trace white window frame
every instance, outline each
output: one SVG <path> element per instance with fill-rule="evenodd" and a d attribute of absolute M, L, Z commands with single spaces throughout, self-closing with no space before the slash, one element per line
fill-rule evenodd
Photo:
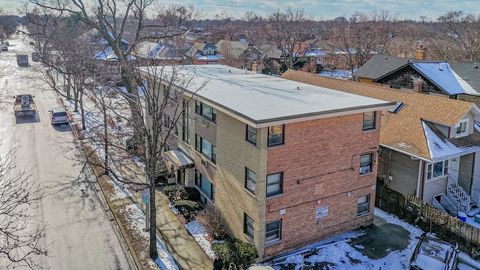
<path fill-rule="evenodd" d="M 425 169 L 425 177 L 426 181 L 432 181 L 443 178 L 448 176 L 450 172 L 450 167 L 451 163 L 449 159 L 445 160 L 444 160 L 431 163 L 427 163 Z M 434 177 L 433 172 L 435 163 L 442 163 L 442 174 L 439 176 Z M 431 174 L 430 179 L 428 176 L 430 170 Z M 445 168 L 445 164 L 447 164 L 447 167 L 445 171 Z"/>
<path fill-rule="evenodd" d="M 469 119 L 464 119 L 460 121 L 458 125 L 455 126 L 455 137 L 460 137 L 467 136 L 469 131 Z M 457 133 L 457 129 L 460 128 L 463 123 L 465 123 L 465 131 L 460 133 Z"/>

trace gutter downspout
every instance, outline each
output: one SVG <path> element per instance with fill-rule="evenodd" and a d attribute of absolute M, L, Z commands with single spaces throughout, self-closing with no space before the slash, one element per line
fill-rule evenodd
<path fill-rule="evenodd" d="M 421 193 L 420 189 L 421 191 L 423 184 L 422 186 L 423 178 L 423 160 L 419 160 L 419 165 L 418 172 L 417 183 L 416 192 L 415 196 L 418 198 L 421 198 L 422 193 L 423 195 L 423 189 Z"/>

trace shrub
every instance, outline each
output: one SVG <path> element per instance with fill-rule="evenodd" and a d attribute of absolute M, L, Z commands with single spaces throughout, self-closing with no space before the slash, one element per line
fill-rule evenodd
<path fill-rule="evenodd" d="M 201 208 L 199 204 L 195 201 L 187 200 L 179 200 L 175 202 L 175 206 L 185 218 L 188 221 L 192 220 L 196 215 L 196 214 Z"/>
<path fill-rule="evenodd" d="M 202 223 L 209 234 L 214 240 L 222 240 L 226 239 L 227 235 L 227 234 L 224 228 L 224 219 L 220 212 L 219 212 L 217 208 L 215 208 L 210 211 L 208 211 L 204 214 L 198 217 L 202 222 Z"/>
<path fill-rule="evenodd" d="M 185 190 L 187 194 L 187 197 L 183 199 L 186 199 L 194 201 L 199 201 L 200 199 L 200 193 L 197 188 L 193 187 L 185 187 Z"/>
<path fill-rule="evenodd" d="M 213 243 L 212 248 L 217 258 L 221 259 L 223 263 L 228 269 L 232 266 L 233 269 L 245 269 L 249 267 L 254 261 L 258 254 L 256 249 L 254 245 L 244 242 L 238 239 L 230 239 L 220 243 Z"/>
<path fill-rule="evenodd" d="M 169 185 L 171 186 L 166 186 L 163 190 L 164 193 L 171 202 L 174 202 L 180 200 L 188 199 L 188 193 L 183 186 L 177 185 Z"/>

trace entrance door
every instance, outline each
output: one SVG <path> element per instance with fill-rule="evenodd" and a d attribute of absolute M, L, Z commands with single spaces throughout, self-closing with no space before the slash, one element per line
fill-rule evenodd
<path fill-rule="evenodd" d="M 467 194 L 471 195 L 472 182 L 473 176 L 474 156 L 473 152 L 472 154 L 466 155 L 460 157 L 460 162 L 458 176 L 458 183 L 467 193 Z"/>

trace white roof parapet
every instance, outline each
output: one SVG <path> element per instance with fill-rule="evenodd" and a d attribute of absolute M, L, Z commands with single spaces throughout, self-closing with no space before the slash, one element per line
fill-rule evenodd
<path fill-rule="evenodd" d="M 396 104 L 396 103 L 312 85 L 298 82 L 277 77 L 254 73 L 239 69 L 222 65 L 189 65 L 187 66 L 167 66 L 163 68 L 140 67 L 142 72 L 151 74 L 154 72 L 165 80 L 171 79 L 171 74 L 175 73 L 177 77 L 193 78 L 186 90 L 190 92 L 195 92 L 196 97 L 202 101 L 248 124 L 258 128 L 277 124 L 297 122 L 329 117 L 379 110 L 385 110 Z"/>

